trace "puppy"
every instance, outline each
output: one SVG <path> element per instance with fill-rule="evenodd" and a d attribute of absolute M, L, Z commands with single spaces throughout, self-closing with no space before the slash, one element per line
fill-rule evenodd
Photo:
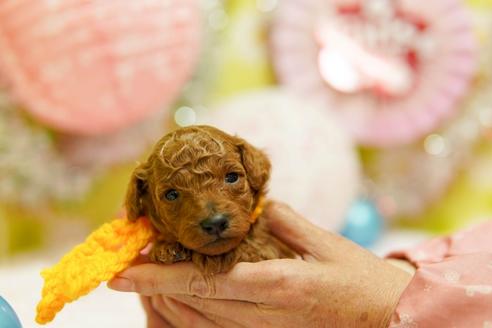
<path fill-rule="evenodd" d="M 229 271 L 237 262 L 251 262 L 279 258 L 294 258 L 294 253 L 270 233 L 260 213 L 270 173 L 271 165 L 266 155 L 242 139 L 228 134 L 210 126 L 193 126 L 176 130 L 164 136 L 155 146 L 147 161 L 136 168 L 130 180 L 126 198 L 127 219 L 134 220 L 142 216 L 148 217 L 159 234 L 150 253 L 150 257 L 153 262 L 167 264 L 182 261 L 192 261 L 206 274 L 211 274 Z"/>

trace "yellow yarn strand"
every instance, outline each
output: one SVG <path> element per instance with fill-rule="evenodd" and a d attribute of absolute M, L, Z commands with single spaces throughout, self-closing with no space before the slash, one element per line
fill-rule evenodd
<path fill-rule="evenodd" d="M 101 282 L 110 280 L 118 273 L 125 269 L 136 259 L 140 252 L 151 240 L 153 236 L 153 229 L 147 219 L 141 218 L 135 222 L 131 222 L 126 219 L 118 219 L 105 224 L 91 234 L 84 243 L 77 246 L 62 258 L 60 262 L 51 268 L 44 270 L 41 274 L 44 279 L 44 286 L 42 292 L 42 298 L 37 307 L 36 321 L 40 324 L 45 324 L 53 320 L 57 313 L 63 308 L 65 304 L 73 301 L 95 289 Z"/>

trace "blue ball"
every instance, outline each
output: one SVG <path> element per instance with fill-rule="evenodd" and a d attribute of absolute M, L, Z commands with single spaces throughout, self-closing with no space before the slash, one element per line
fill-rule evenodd
<path fill-rule="evenodd" d="M 375 204 L 371 200 L 365 199 L 359 199 L 352 204 L 346 216 L 345 224 L 341 232 L 342 235 L 360 245 L 364 247 L 371 247 L 380 237 L 384 228 L 384 221 Z"/>
<path fill-rule="evenodd" d="M 5 299 L 0 296 L 0 328 L 20 328 L 22 327 L 20 322 L 16 314 L 12 308 L 7 302 Z"/>

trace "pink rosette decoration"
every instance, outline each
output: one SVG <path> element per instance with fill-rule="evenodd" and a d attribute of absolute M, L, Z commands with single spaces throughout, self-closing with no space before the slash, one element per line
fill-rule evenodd
<path fill-rule="evenodd" d="M 344 225 L 346 211 L 359 192 L 359 165 L 353 142 L 350 137 L 332 114 L 306 100 L 296 97 L 281 89 L 266 89 L 241 95 L 219 106 L 215 110 L 202 114 L 204 118 L 199 118 L 199 123 L 211 124 L 232 134 L 237 134 L 263 150 L 268 154 L 272 163 L 272 173 L 270 181 L 268 197 L 286 202 L 314 223 L 326 229 L 337 231 Z"/>
<path fill-rule="evenodd" d="M 126 127 L 143 120 L 151 114 L 169 105 L 178 95 L 191 74 L 198 56 L 200 39 L 200 14 L 197 0 L 147 0 L 143 1 L 125 0 L 112 1 L 100 0 L 37 0 L 0 1 L 0 67 L 17 97 L 31 114 L 47 125 L 71 134 L 91 135 L 108 133 Z"/>
<path fill-rule="evenodd" d="M 471 22 L 464 6 L 460 0 L 403 0 L 399 1 L 383 0 L 284 0 L 279 3 L 271 34 L 272 50 L 276 72 L 282 83 L 308 97 L 318 99 L 328 108 L 338 114 L 358 141 L 363 144 L 382 147 L 408 143 L 434 130 L 453 114 L 461 98 L 466 92 L 475 69 L 475 42 Z"/>

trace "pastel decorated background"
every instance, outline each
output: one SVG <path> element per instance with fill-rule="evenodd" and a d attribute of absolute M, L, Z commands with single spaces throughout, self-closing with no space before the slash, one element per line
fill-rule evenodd
<path fill-rule="evenodd" d="M 214 123 L 231 132 L 240 132 L 279 158 L 274 167 L 272 189 L 285 191 L 279 197 L 300 206 L 306 215 L 317 212 L 312 219 L 330 229 L 340 229 L 350 206 L 358 199 L 369 199 L 387 224 L 443 232 L 487 216 L 492 210 L 492 174 L 489 169 L 492 116 L 492 7 L 488 1 L 438 0 L 431 5 L 420 1 L 272 1 L 145 1 L 141 3 L 92 1 L 67 6 L 57 1 L 42 1 L 32 4 L 18 0 L 0 5 L 0 77 L 0 144 L 1 258 L 59 242 L 61 228 L 82 235 L 94 226 L 118 214 L 130 171 L 159 137 L 174 127 L 203 122 Z M 300 153 L 298 166 L 286 159 L 287 153 Z M 315 120 L 319 131 L 309 123 L 312 112 L 324 112 Z M 114 10 L 122 15 L 118 18 L 107 19 Z M 446 13 L 434 19 L 438 11 Z"/>
<path fill-rule="evenodd" d="M 0 266 L 48 254 L 50 260 L 84 238 L 90 230 L 122 213 L 122 203 L 130 173 L 159 137 L 176 127 L 202 123 L 213 124 L 229 132 L 239 134 L 268 152 L 274 164 L 269 196 L 286 201 L 318 225 L 345 235 L 364 246 L 375 248 L 391 239 L 391 232 L 423 234 L 445 233 L 492 216 L 492 1 L 488 0 L 175 0 L 115 1 L 93 0 L 12 0 L 0 2 Z"/>

